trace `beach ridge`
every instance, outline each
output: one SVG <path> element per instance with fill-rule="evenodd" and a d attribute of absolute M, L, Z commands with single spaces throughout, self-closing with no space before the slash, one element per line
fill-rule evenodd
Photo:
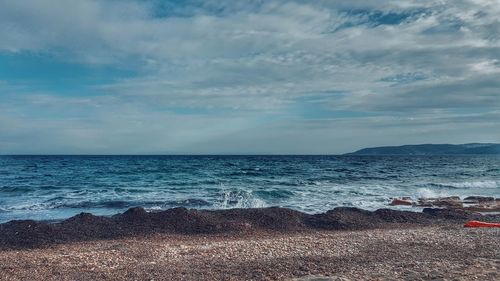
<path fill-rule="evenodd" d="M 324 213 L 310 214 L 290 209 L 277 207 L 240 209 L 203 210 L 180 208 L 174 208 L 163 211 L 149 212 L 142 208 L 138 207 L 130 209 L 123 213 L 112 216 L 96 216 L 89 213 L 83 213 L 59 222 L 25 220 L 11 221 L 0 225 L 0 249 L 32 248 L 43 247 L 62 243 L 130 237 L 163 233 L 168 234 L 198 235 L 203 234 L 237 234 L 266 232 L 290 233 L 323 230 L 357 230 L 398 227 L 442 225 L 447 224 L 461 225 L 469 220 L 495 221 L 500 219 L 500 214 L 481 215 L 477 213 L 453 209 L 426 208 L 421 212 L 404 211 L 389 209 L 382 209 L 371 211 L 349 207 L 339 207 Z"/>

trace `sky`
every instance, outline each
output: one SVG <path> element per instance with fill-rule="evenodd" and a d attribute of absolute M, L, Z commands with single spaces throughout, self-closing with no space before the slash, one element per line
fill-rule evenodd
<path fill-rule="evenodd" d="M 0 0 L 0 154 L 338 154 L 372 146 L 432 143 L 500 142 L 500 0 L 371 0 L 307 1 L 257 0 L 253 1 L 217 0 L 74 0 Z"/>

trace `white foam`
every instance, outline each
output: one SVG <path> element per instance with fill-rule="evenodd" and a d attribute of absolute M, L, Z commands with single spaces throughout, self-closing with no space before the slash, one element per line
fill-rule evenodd
<path fill-rule="evenodd" d="M 219 203 L 215 204 L 216 208 L 224 209 L 235 208 L 262 208 L 267 206 L 265 201 L 253 195 L 251 191 L 237 190 L 223 190 L 221 196 L 222 197 Z"/>
<path fill-rule="evenodd" d="M 160 211 L 164 209 L 160 206 L 152 206 L 144 209 L 147 211 Z"/>
<path fill-rule="evenodd" d="M 455 182 L 451 182 L 437 184 L 439 185 L 451 187 L 456 188 L 499 188 L 500 186 L 500 181 L 485 180 L 483 181 L 475 181 Z"/>
<path fill-rule="evenodd" d="M 439 191 L 432 190 L 428 188 L 421 188 L 417 190 L 417 194 L 418 198 L 431 198 L 444 197 L 449 196 L 449 194 L 445 192 L 441 191 L 437 192 Z"/>

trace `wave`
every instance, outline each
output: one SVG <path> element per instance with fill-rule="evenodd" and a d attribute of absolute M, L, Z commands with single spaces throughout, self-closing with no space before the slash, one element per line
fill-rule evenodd
<path fill-rule="evenodd" d="M 446 192 L 432 190 L 428 188 L 421 188 L 416 191 L 418 198 L 432 198 L 445 197 L 450 196 L 450 194 Z"/>
<path fill-rule="evenodd" d="M 133 206 L 137 202 L 133 202 L 118 200 L 112 200 L 108 201 L 97 201 L 99 202 L 86 201 L 74 203 L 56 203 L 54 204 L 54 208 L 113 208 L 111 209 L 120 208 L 127 208 Z"/>
<path fill-rule="evenodd" d="M 500 172 L 500 169 L 498 168 L 492 168 L 494 169 L 489 169 L 485 171 L 486 173 L 493 172 Z"/>
<path fill-rule="evenodd" d="M 82 202 L 70 204 L 60 204 L 57 208 L 103 208 L 120 209 L 133 207 L 137 206 L 146 207 L 158 207 L 162 208 L 179 207 L 198 207 L 209 206 L 213 204 L 201 199 L 181 199 L 183 200 L 157 201 L 134 201 L 112 200 L 93 202 Z"/>
<path fill-rule="evenodd" d="M 316 180 L 317 181 L 311 180 L 301 180 L 296 179 L 296 180 L 281 181 L 277 181 L 265 180 L 263 181 L 265 184 L 281 186 L 297 187 L 304 186 L 316 186 L 326 184 L 330 182 L 326 181 L 322 181 Z"/>
<path fill-rule="evenodd" d="M 220 183 L 220 180 L 214 180 L 208 179 L 206 180 L 199 180 L 171 181 L 167 181 L 165 184 L 165 185 L 170 186 L 191 186 L 210 185 L 216 185 Z"/>
<path fill-rule="evenodd" d="M 444 188 L 458 189 L 479 188 L 500 188 L 500 181 L 467 181 L 463 182 L 457 182 L 435 183 L 431 183 L 430 186 Z"/>
<path fill-rule="evenodd" d="M 261 171 L 262 170 L 242 170 L 238 171 L 235 171 L 224 174 L 223 175 L 223 176 L 236 177 L 242 177 L 255 176 L 259 176 L 263 174 Z"/>
<path fill-rule="evenodd" d="M 202 199 L 186 199 L 182 200 L 169 201 L 165 204 L 172 206 L 181 207 L 201 207 L 210 206 L 213 204 L 209 202 Z"/>
<path fill-rule="evenodd" d="M 3 193 L 18 193 L 31 192 L 36 190 L 36 188 L 28 186 L 3 186 L 1 187 L 0 188 L 0 192 Z"/>
<path fill-rule="evenodd" d="M 52 185 L 37 185 L 31 184 L 33 185 L 6 185 L 0 186 L 0 192 L 11 193 L 20 193 L 38 191 L 55 190 L 59 190 L 64 188 L 65 187 L 61 187 Z"/>
<path fill-rule="evenodd" d="M 64 202 L 64 197 L 56 197 L 48 200 L 44 202 L 21 205 L 4 208 L 0 208 L 0 212 L 20 211 L 24 210 L 33 211 L 55 209 L 122 209 L 139 206 L 147 208 L 151 208 L 153 207 L 161 209 L 176 207 L 203 207 L 212 206 L 211 203 L 202 199 L 185 199 L 165 201 L 137 201 L 115 200 L 88 201 L 76 202 Z"/>
<path fill-rule="evenodd" d="M 267 207 L 265 201 L 255 196 L 254 196 L 253 192 L 249 191 L 241 190 L 223 190 L 220 196 L 219 202 L 215 204 L 215 207 L 219 209 L 240 208 L 258 208 Z"/>
<path fill-rule="evenodd" d="M 280 190 L 277 189 L 273 190 L 260 190 L 253 192 L 260 197 L 267 199 L 275 199 L 290 198 L 294 196 L 295 194 L 294 192 L 285 190 Z"/>

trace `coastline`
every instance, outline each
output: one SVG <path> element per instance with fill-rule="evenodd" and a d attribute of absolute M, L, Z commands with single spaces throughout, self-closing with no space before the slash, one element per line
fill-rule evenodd
<path fill-rule="evenodd" d="M 163 211 L 148 212 L 140 206 L 112 216 L 98 216 L 88 213 L 82 213 L 62 221 L 57 222 L 26 220 L 16 220 L 0 224 L 0 249 L 15 249 L 47 247 L 52 245 L 85 241 L 113 239 L 142 236 L 156 234 L 171 234 L 192 235 L 215 234 L 240 235 L 260 233 L 298 233 L 312 231 L 361 230 L 418 226 L 461 225 L 469 220 L 500 221 L 500 214 L 483 214 L 456 209 L 438 208 L 424 208 L 422 212 L 405 211 L 390 209 L 382 209 L 371 211 L 349 207 L 339 207 L 324 213 L 309 214 L 286 208 L 273 207 L 263 208 L 205 210 L 178 208 L 174 208 Z"/>
<path fill-rule="evenodd" d="M 121 214 L 105 217 L 84 213 L 59 222 L 51 222 L 22 220 L 0 224 L 0 280 L 26 280 L 36 276 L 48 280 L 375 280 L 398 279 L 415 280 L 440 279 L 469 280 L 475 278 L 486 280 L 498 280 L 500 264 L 499 229 L 472 229 L 462 227 L 467 220 L 500 221 L 500 214 L 483 215 L 462 210 L 427 208 L 422 212 L 402 211 L 387 209 L 368 211 L 355 208 L 337 208 L 324 213 L 308 214 L 284 208 L 257 209 L 200 210 L 177 208 L 159 212 L 147 212 L 141 208 L 133 208 Z"/>
<path fill-rule="evenodd" d="M 446 226 L 411 226 L 407 228 L 393 228 L 350 231 L 313 231 L 302 233 L 258 233 L 242 235 L 202 234 L 198 235 L 160 234 L 105 240 L 88 241 L 56 245 L 43 248 L 0 251 L 0 280 L 29 280 L 35 277 L 45 280 L 302 280 L 498 280 L 500 266 L 498 240 L 500 236 L 498 229 L 472 229 L 453 224 Z"/>

